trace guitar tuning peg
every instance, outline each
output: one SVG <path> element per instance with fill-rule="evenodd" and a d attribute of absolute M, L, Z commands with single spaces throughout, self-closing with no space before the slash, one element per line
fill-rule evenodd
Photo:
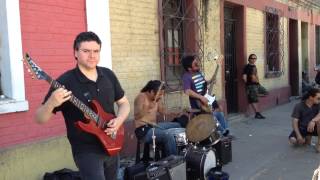
<path fill-rule="evenodd" d="M 32 75 L 31 78 L 34 79 L 36 78 Z"/>
<path fill-rule="evenodd" d="M 31 72 L 31 71 L 28 67 L 27 70 L 30 74 Z"/>

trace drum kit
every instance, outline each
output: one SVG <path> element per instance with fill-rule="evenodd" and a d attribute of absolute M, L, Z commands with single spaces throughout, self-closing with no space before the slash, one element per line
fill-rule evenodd
<path fill-rule="evenodd" d="M 171 128 L 166 130 L 166 132 L 173 135 L 175 139 L 178 152 L 179 155 L 184 156 L 187 166 L 186 172 L 187 170 L 188 179 L 201 179 L 205 180 L 208 172 L 213 168 L 217 167 L 217 161 L 214 148 L 212 147 L 217 143 L 218 143 L 221 137 L 220 133 L 217 130 L 219 124 L 215 117 L 210 114 L 200 114 L 191 119 L 190 117 L 186 128 Z M 154 127 L 162 128 L 155 124 L 151 124 Z"/>

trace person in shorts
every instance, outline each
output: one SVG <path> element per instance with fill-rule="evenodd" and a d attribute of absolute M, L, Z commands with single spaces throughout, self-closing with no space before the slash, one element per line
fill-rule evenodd
<path fill-rule="evenodd" d="M 243 71 L 243 79 L 246 85 L 246 92 L 249 105 L 250 106 L 252 107 L 255 113 L 255 118 L 258 119 L 265 119 L 265 117 L 261 114 L 259 109 L 258 106 L 258 97 L 268 95 L 268 93 L 266 89 L 260 84 L 256 66 L 255 63 L 258 57 L 254 54 L 250 54 L 248 60 L 249 63 L 246 65 Z"/>

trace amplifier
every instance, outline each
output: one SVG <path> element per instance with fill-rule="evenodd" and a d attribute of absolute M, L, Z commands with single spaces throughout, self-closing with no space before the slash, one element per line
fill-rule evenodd
<path fill-rule="evenodd" d="M 150 165 L 147 163 L 145 163 L 141 161 L 141 162 L 138 163 L 132 166 L 126 168 L 124 172 L 124 179 L 127 180 L 145 180 L 147 179 L 146 168 Z"/>
<path fill-rule="evenodd" d="M 146 170 L 147 176 L 149 180 L 186 180 L 186 164 L 184 160 L 183 156 L 177 156 L 171 155 L 157 162 L 153 163 L 149 166 L 148 166 Z"/>
<path fill-rule="evenodd" d="M 213 147 L 215 150 L 217 160 L 217 164 L 222 165 L 224 165 L 232 161 L 232 146 L 231 142 L 232 142 L 230 138 L 226 137 L 222 137 L 219 142 L 214 145 Z"/>

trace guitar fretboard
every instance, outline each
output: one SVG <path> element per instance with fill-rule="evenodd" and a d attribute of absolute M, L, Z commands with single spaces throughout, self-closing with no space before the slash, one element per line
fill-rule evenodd
<path fill-rule="evenodd" d="M 71 94 L 71 97 L 69 101 L 79 109 L 91 119 L 98 123 L 99 121 L 99 116 L 89 107 L 76 97 L 75 96 Z M 51 78 L 48 74 L 46 79 L 51 85 L 54 89 L 61 88 L 65 87 L 64 86 L 55 80 Z"/>

